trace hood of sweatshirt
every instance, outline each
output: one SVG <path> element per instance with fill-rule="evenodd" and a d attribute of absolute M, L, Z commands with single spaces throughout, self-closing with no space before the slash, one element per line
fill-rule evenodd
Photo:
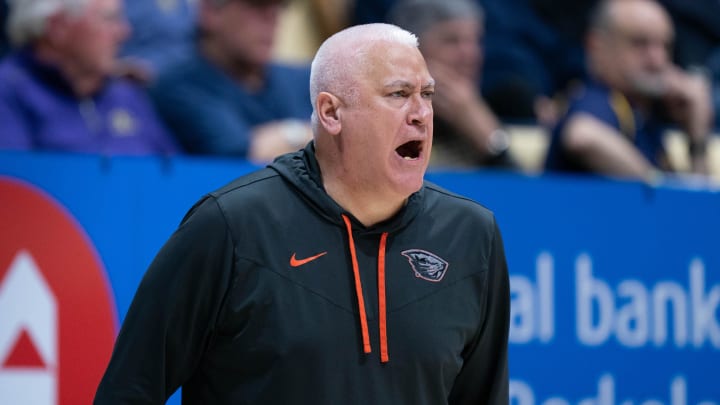
<path fill-rule="evenodd" d="M 353 230 L 362 233 L 394 233 L 408 225 L 422 211 L 425 191 L 424 187 L 409 197 L 405 206 L 397 213 L 386 221 L 367 227 L 361 224 L 353 215 L 338 204 L 328 195 L 324 188 L 320 168 L 315 156 L 314 142 L 310 142 L 305 148 L 299 151 L 278 157 L 269 167 L 278 172 L 284 179 L 295 187 L 300 195 L 325 219 L 340 226 L 344 226 L 343 216 L 350 218 Z"/>

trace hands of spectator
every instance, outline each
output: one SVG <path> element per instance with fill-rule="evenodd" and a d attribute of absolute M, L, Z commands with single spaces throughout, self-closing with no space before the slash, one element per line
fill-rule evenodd
<path fill-rule="evenodd" d="M 664 99 L 671 117 L 688 134 L 689 150 L 691 165 L 691 170 L 696 173 L 708 174 L 706 151 L 706 147 L 713 120 L 713 113 L 710 83 L 706 77 L 699 73 L 688 73 L 676 67 L 672 67 L 664 75 L 665 92 Z"/>
<path fill-rule="evenodd" d="M 663 77 L 665 86 L 664 98 L 672 118 L 686 130 L 691 137 L 698 139 L 705 137 L 708 133 L 713 118 L 710 85 L 707 79 L 701 74 L 688 73 L 674 66 L 665 72 Z"/>
<path fill-rule="evenodd" d="M 312 131 L 309 123 L 301 120 L 288 120 L 276 121 L 255 127 L 252 134 L 252 139 L 248 155 L 248 159 L 256 163 L 266 163 L 271 161 L 276 157 L 282 154 L 295 151 L 305 146 L 312 138 Z"/>

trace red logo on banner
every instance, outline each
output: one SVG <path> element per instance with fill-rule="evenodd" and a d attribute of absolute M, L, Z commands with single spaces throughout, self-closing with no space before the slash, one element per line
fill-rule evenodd
<path fill-rule="evenodd" d="M 95 391 L 109 359 L 116 334 L 117 320 L 113 296 L 102 265 L 91 241 L 71 214 L 46 193 L 28 184 L 12 179 L 0 177 L 0 397 L 6 403 L 75 405 L 91 403 Z"/>

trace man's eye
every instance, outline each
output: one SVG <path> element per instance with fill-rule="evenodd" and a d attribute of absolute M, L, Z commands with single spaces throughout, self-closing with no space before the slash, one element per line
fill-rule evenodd
<path fill-rule="evenodd" d="M 391 95 L 389 96 L 394 97 L 406 97 L 406 95 L 405 91 L 396 91 L 389 94 Z"/>
<path fill-rule="evenodd" d="M 424 91 L 422 94 L 423 98 L 430 99 L 434 96 L 435 92 L 433 91 Z"/>

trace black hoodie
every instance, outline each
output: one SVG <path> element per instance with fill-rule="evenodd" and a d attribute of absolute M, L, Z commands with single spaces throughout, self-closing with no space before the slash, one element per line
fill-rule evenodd
<path fill-rule="evenodd" d="M 508 274 L 501 236 L 492 213 L 475 202 L 426 183 L 392 219 L 366 228 L 325 193 L 311 143 L 305 150 L 280 157 L 267 168 L 245 176 L 206 196 L 193 207 L 152 263 L 138 289 L 123 324 L 107 370 L 96 393 L 95 404 L 161 404 L 180 386 L 184 404 L 329 404 L 387 405 L 508 404 L 507 349 L 510 305 Z"/>

